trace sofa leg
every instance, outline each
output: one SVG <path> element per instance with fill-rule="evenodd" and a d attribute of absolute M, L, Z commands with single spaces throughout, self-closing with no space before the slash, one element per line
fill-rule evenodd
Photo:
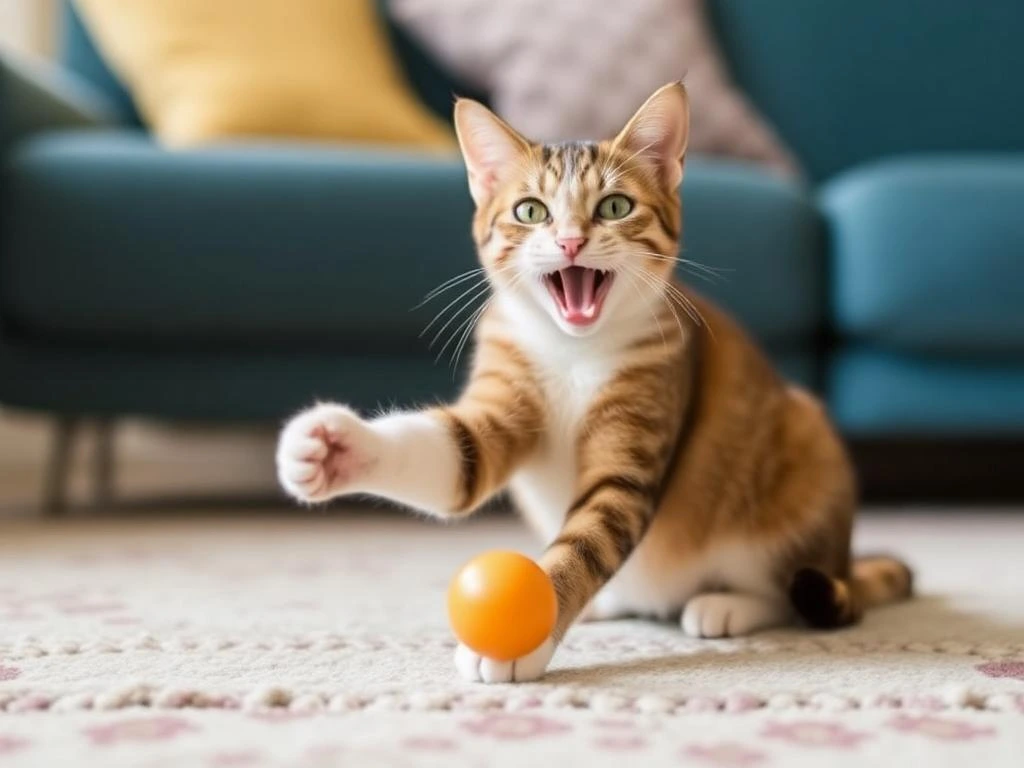
<path fill-rule="evenodd" d="M 115 425 L 113 421 L 108 419 L 101 419 L 96 424 L 96 440 L 93 473 L 93 484 L 94 504 L 100 508 L 107 508 L 113 503 L 114 495 L 115 451 Z"/>
<path fill-rule="evenodd" d="M 82 420 L 77 416 L 59 416 L 54 426 L 48 465 L 45 472 L 43 494 L 43 511 L 46 516 L 55 517 L 63 515 L 67 506 L 68 483 L 70 472 L 72 451 Z"/>

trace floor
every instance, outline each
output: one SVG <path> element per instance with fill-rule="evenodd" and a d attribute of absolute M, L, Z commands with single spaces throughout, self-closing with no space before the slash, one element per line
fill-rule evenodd
<path fill-rule="evenodd" d="M 494 546 L 537 552 L 521 527 L 508 516 L 490 515 L 459 527 L 444 527 L 393 513 L 338 509 L 253 516 L 175 515 L 100 516 L 53 524 L 27 518 L 0 523 L 0 765 L 218 766 L 367 765 L 519 766 L 523 764 L 616 765 L 629 756 L 647 765 L 763 766 L 920 764 L 1018 766 L 1024 751 L 1024 549 L 1024 514 L 991 514 L 969 510 L 872 511 L 857 530 L 859 549 L 899 551 L 917 568 L 921 595 L 909 604 L 876 611 L 859 627 L 833 634 L 788 629 L 735 640 L 691 641 L 672 624 L 617 622 L 575 628 L 559 651 L 549 676 L 536 685 L 488 687 L 461 683 L 453 673 L 443 597 L 450 574 L 471 555 Z"/>

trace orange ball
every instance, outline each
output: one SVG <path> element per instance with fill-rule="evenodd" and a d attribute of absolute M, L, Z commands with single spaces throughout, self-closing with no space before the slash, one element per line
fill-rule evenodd
<path fill-rule="evenodd" d="M 448 593 L 448 607 L 450 622 L 456 637 L 464 644 L 482 656 L 507 662 L 523 656 L 539 647 L 550 635 L 555 626 L 558 610 L 556 593 L 547 575 L 533 560 L 516 552 L 504 551 L 491 551 L 475 557 L 462 567 L 451 582 Z"/>

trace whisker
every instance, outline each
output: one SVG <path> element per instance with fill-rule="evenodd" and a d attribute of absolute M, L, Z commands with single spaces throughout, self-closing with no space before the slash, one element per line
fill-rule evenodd
<path fill-rule="evenodd" d="M 455 339 L 459 337 L 460 332 L 470 324 L 477 313 L 487 306 L 491 300 L 490 296 L 481 306 L 476 308 L 455 327 L 439 351 L 435 359 L 435 364 L 439 362 L 446 351 Z"/>
<path fill-rule="evenodd" d="M 734 272 L 735 270 L 731 268 L 721 267 L 713 267 L 694 260 L 689 259 L 679 256 L 670 256 L 656 252 L 648 251 L 630 250 L 633 254 L 646 256 L 656 260 L 667 261 L 687 266 L 692 267 L 706 273 L 710 276 L 720 279 L 724 279 L 722 272 Z"/>
<path fill-rule="evenodd" d="M 453 377 L 457 374 L 459 361 L 466 346 L 487 310 L 493 304 L 494 296 L 492 295 L 454 331 L 451 337 L 444 347 L 447 347 L 455 337 L 459 335 L 459 329 L 463 329 L 462 334 L 453 352 L 451 364 Z M 524 273 L 518 272 L 509 283 L 505 290 L 514 290 L 517 284 L 523 279 Z M 437 359 L 444 353 L 443 347 Z"/>
<path fill-rule="evenodd" d="M 682 323 L 676 310 L 677 303 L 668 295 L 663 282 L 655 280 L 653 275 L 636 266 L 631 266 L 627 269 L 649 288 L 654 294 L 658 301 L 664 301 L 675 320 L 681 336 L 685 336 Z M 691 317 L 691 322 L 695 322 Z"/>
<path fill-rule="evenodd" d="M 631 251 L 631 255 L 643 256 L 657 262 L 671 264 L 689 275 L 714 285 L 726 279 L 713 268 L 686 260 L 679 257 L 671 257 L 656 253 Z"/>
<path fill-rule="evenodd" d="M 686 312 L 693 322 L 707 329 L 713 340 L 715 339 L 713 330 L 711 328 L 697 306 L 680 289 L 670 282 L 648 272 L 647 276 L 663 286 L 667 294 L 672 297 L 677 304 Z"/>
<path fill-rule="evenodd" d="M 667 348 L 667 342 L 661 322 L 655 313 L 650 303 L 645 300 L 634 280 L 632 279 L 633 273 L 627 270 L 627 281 L 637 295 L 640 302 L 646 305 L 650 314 L 657 324 L 663 343 L 663 348 Z"/>
<path fill-rule="evenodd" d="M 674 303 L 666 296 L 663 287 L 659 285 L 654 281 L 653 276 L 636 267 L 627 268 L 637 277 L 646 283 L 655 293 L 659 300 L 664 301 L 670 312 L 671 312 L 676 323 L 680 334 L 680 338 L 685 338 L 685 332 L 681 321 L 675 309 Z"/>
<path fill-rule="evenodd" d="M 471 308 L 473 303 L 487 296 L 491 289 L 489 284 L 478 288 L 475 294 L 465 300 L 462 304 L 437 331 L 427 347 L 431 350 L 445 332 L 466 310 Z"/>
<path fill-rule="evenodd" d="M 708 322 L 694 302 L 682 291 L 677 287 L 668 281 L 655 277 L 663 283 L 668 291 L 676 297 L 676 299 L 682 303 L 684 311 L 699 325 L 704 327 L 708 332 L 713 342 L 717 341 L 713 330 Z"/>
<path fill-rule="evenodd" d="M 487 299 L 480 307 L 476 309 L 462 325 L 452 335 L 440 352 L 435 362 L 439 361 L 444 352 L 445 348 L 459 335 L 459 330 L 463 329 L 458 343 L 453 351 L 451 363 L 453 378 L 457 372 L 459 359 L 465 346 L 483 315 L 491 304 L 493 300 L 493 296 Z"/>
<path fill-rule="evenodd" d="M 470 294 L 476 291 L 482 286 L 488 284 L 487 277 L 479 280 L 472 286 L 454 299 L 437 313 L 434 317 L 423 329 L 420 334 L 420 338 L 424 336 L 436 322 L 442 318 L 450 309 L 461 301 Z"/>
<path fill-rule="evenodd" d="M 427 293 L 419 304 L 416 305 L 411 309 L 415 310 L 423 306 L 437 296 L 466 281 L 485 272 L 484 268 L 480 267 L 459 274 L 445 281 Z"/>

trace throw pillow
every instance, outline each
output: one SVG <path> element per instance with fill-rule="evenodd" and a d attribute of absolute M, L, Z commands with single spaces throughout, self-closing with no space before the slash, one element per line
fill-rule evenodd
<path fill-rule="evenodd" d="M 281 137 L 411 145 L 429 148 L 454 147 L 451 130 L 419 104 L 394 60 L 374 0 L 77 0 L 81 15 L 102 53 L 132 92 L 142 115 L 165 144 L 182 147 L 242 136 Z"/>
<path fill-rule="evenodd" d="M 792 155 L 730 80 L 705 15 L 702 0 L 639 0 L 597 4 L 574 0 L 390 0 L 392 16 L 458 76 L 491 94 L 493 106 L 508 122 L 533 140 L 603 139 L 613 136 L 646 98 L 660 85 L 682 78 L 692 100 L 690 150 L 758 161 L 785 175 L 798 175 L 797 165 Z"/>

